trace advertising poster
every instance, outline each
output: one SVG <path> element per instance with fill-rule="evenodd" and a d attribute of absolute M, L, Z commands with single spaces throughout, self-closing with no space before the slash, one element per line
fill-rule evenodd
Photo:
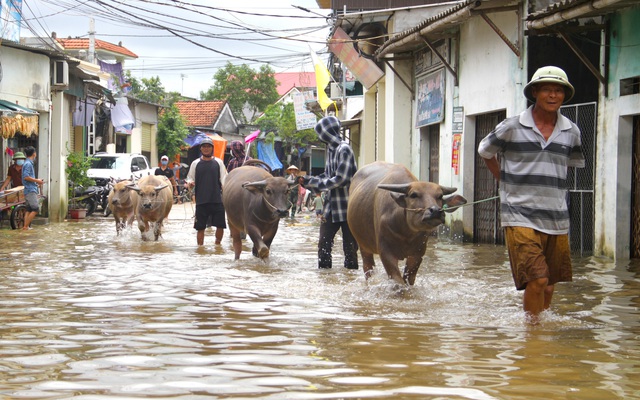
<path fill-rule="evenodd" d="M 454 171 L 454 175 L 459 175 L 460 159 L 460 155 L 461 139 L 462 135 L 458 133 L 453 135 L 452 150 L 452 167 Z"/>
<path fill-rule="evenodd" d="M 416 104 L 417 111 L 416 114 L 416 128 L 440 122 L 444 119 L 444 70 L 442 69 L 417 79 Z"/>
<path fill-rule="evenodd" d="M 308 111 L 305 105 L 306 98 L 305 94 L 299 92 L 293 94 L 294 112 L 295 113 L 296 127 L 299 130 L 310 129 L 315 127 L 316 123 L 316 116 L 312 112 Z"/>

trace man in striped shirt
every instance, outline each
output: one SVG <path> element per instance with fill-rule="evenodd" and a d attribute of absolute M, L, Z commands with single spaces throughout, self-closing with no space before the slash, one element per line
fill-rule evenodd
<path fill-rule="evenodd" d="M 532 323 L 538 323 L 540 313 L 549 308 L 553 294 L 555 282 L 572 281 L 570 250 L 568 237 L 569 215 L 567 203 L 567 182 L 568 167 L 584 168 L 585 162 L 582 152 L 580 132 L 577 126 L 559 112 L 561 105 L 572 98 L 575 90 L 568 80 L 565 72 L 558 67 L 548 66 L 538 69 L 524 89 L 525 97 L 535 104 L 519 115 L 504 120 L 479 144 L 478 153 L 484 160 L 489 170 L 500 183 L 501 223 L 504 228 L 514 282 L 518 290 L 524 290 L 523 309 Z"/>

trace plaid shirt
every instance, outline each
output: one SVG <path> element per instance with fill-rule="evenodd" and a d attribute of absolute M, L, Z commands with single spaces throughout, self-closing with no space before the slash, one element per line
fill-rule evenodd
<path fill-rule="evenodd" d="M 327 220 L 330 213 L 332 222 L 346 222 L 347 204 L 351 180 L 357 169 L 354 153 L 349 144 L 341 140 L 339 120 L 335 117 L 325 117 L 319 121 L 315 128 L 320 140 L 327 144 L 325 169 L 324 173 L 315 177 L 311 177 L 306 187 L 316 189 L 320 191 L 327 191 L 324 205 L 323 214 Z"/>

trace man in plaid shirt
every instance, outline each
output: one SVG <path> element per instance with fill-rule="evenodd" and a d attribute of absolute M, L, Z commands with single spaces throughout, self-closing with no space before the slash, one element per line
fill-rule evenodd
<path fill-rule="evenodd" d="M 304 176 L 304 187 L 326 192 L 318 248 L 318 268 L 332 268 L 332 248 L 335 236 L 339 229 L 342 230 L 344 261 L 345 268 L 352 269 L 358 269 L 357 244 L 347 224 L 347 204 L 351 180 L 357 169 L 354 153 L 349 144 L 341 139 L 340 122 L 335 116 L 321 118 L 315 128 L 318 138 L 327 145 L 327 154 L 324 173 L 317 176 Z"/>

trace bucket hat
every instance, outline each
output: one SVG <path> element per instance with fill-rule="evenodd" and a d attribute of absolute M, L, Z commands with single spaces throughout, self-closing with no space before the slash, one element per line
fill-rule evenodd
<path fill-rule="evenodd" d="M 16 152 L 13 156 L 13 160 L 20 159 L 26 159 L 26 157 L 23 152 Z"/>
<path fill-rule="evenodd" d="M 564 102 L 568 102 L 574 96 L 575 90 L 569 81 L 565 72 L 565 71 L 558 67 L 554 66 L 546 66 L 540 68 L 535 72 L 530 81 L 524 88 L 523 92 L 526 98 L 535 104 L 535 99 L 532 95 L 531 90 L 534 85 L 541 83 L 552 83 L 564 86 L 565 90 L 565 97 Z"/>

